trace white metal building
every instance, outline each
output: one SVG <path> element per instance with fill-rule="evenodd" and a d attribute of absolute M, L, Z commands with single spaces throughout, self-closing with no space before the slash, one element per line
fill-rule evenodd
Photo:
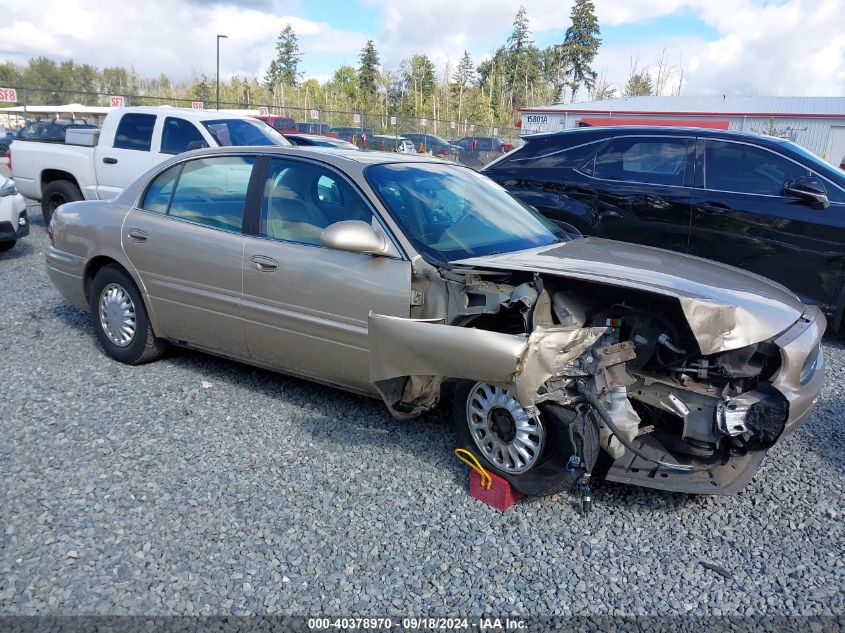
<path fill-rule="evenodd" d="M 771 134 L 791 140 L 838 166 L 845 155 L 845 97 L 725 97 L 647 96 L 526 108 L 520 109 L 522 134 L 553 131 L 587 125 L 665 125 L 702 127 Z"/>

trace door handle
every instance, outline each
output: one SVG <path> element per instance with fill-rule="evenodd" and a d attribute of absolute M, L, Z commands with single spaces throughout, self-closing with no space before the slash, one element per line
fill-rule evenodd
<path fill-rule="evenodd" d="M 254 269 L 260 272 L 271 272 L 277 270 L 278 266 L 278 262 L 272 258 L 260 255 L 256 255 L 251 258 L 252 266 Z"/>
<path fill-rule="evenodd" d="M 118 159 L 111 157 L 104 157 L 102 160 L 103 163 L 108 164 L 116 164 L 118 163 Z"/>
<path fill-rule="evenodd" d="M 149 236 L 143 231 L 139 229 L 130 229 L 128 233 L 128 239 L 133 242 L 140 243 L 146 242 Z"/>
<path fill-rule="evenodd" d="M 703 203 L 696 205 L 696 211 L 704 215 L 715 216 L 723 214 L 731 211 L 731 208 L 726 205 L 719 203 Z"/>

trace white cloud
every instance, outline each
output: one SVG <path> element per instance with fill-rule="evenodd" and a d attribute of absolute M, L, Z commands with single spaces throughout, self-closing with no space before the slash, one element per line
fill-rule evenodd
<path fill-rule="evenodd" d="M 229 3 L 203 4 L 179 0 L 138 3 L 108 2 L 82 2 L 78 0 L 43 0 L 37 4 L 17 3 L 4 8 L 4 27 L 0 27 L 0 57 L 24 63 L 30 56 L 43 55 L 58 59 L 71 58 L 80 63 L 89 63 L 102 67 L 118 65 L 134 68 L 143 75 L 153 76 L 164 72 L 176 80 L 203 72 L 210 77 L 214 75 L 216 62 L 216 33 L 226 34 L 229 38 L 221 41 L 221 77 L 236 74 L 263 76 L 267 63 L 273 58 L 276 36 L 289 23 L 298 34 L 303 57 L 302 68 L 308 72 L 309 60 L 325 54 L 356 54 L 366 40 L 366 35 L 336 28 L 325 21 L 311 21 L 292 15 L 280 15 L 249 4 L 238 6 Z"/>
<path fill-rule="evenodd" d="M 92 0 L 43 0 L 37 3 L 6 3 L 0 34 L 0 60 L 10 57 L 21 62 L 36 54 L 61 59 L 69 57 L 101 67 L 113 65 L 133 66 L 142 74 L 153 76 L 163 72 L 178 80 L 200 72 L 212 77 L 215 71 L 215 33 L 226 33 L 230 38 L 221 42 L 221 75 L 263 75 L 267 62 L 273 57 L 276 34 L 289 22 L 300 36 L 305 76 L 324 78 L 337 63 L 357 64 L 359 52 L 368 37 L 374 38 L 386 68 L 396 68 L 401 60 L 418 51 L 431 55 L 440 74 L 447 60 L 454 66 L 466 48 L 477 64 L 504 42 L 520 3 L 483 0 L 359 0 L 382 10 L 382 19 L 361 33 L 333 23 L 329 8 L 323 20 L 297 18 L 290 2 L 279 0 L 149 0 L 143 4 Z M 639 55 L 642 66 L 652 65 L 664 49 L 671 64 L 684 63 L 684 94 L 845 95 L 845 0 L 596 0 L 597 10 L 602 26 L 634 25 L 649 19 L 680 14 L 686 20 L 695 15 L 706 28 L 701 35 L 664 34 L 621 43 L 605 40 L 595 66 L 617 85 L 623 85 L 628 74 L 630 57 Z M 524 0 L 533 32 L 562 38 L 568 24 L 572 0 Z"/>
<path fill-rule="evenodd" d="M 757 0 L 733 0 L 729 3 L 695 0 L 686 4 L 695 11 L 702 22 L 719 34 L 714 40 L 693 36 L 675 37 L 671 34 L 632 45 L 605 45 L 597 58 L 597 66 L 606 70 L 608 79 L 620 87 L 626 82 L 632 57 L 639 57 L 641 67 L 649 65 L 654 76 L 654 64 L 664 50 L 668 62 L 684 69 L 684 95 L 799 95 L 838 96 L 845 93 L 845 3 L 838 0 L 787 0 L 778 4 L 764 4 Z M 669 88 L 676 88 L 679 75 L 676 71 Z"/>

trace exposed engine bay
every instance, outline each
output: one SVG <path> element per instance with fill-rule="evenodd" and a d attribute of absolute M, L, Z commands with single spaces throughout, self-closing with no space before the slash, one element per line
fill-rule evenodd
<path fill-rule="evenodd" d="M 783 433 L 789 414 L 789 402 L 770 382 L 782 364 L 779 346 L 769 341 L 704 354 L 679 300 L 639 290 L 538 273 L 453 268 L 440 270 L 436 283 L 445 283 L 448 306 L 425 306 L 425 290 L 418 290 L 419 304 L 409 320 L 371 315 L 372 357 L 371 376 L 392 413 L 399 417 L 413 417 L 436 406 L 445 385 L 457 378 L 506 388 L 527 415 L 551 424 L 550 406 L 580 412 L 580 417 L 588 416 L 597 429 L 600 448 L 614 462 L 606 476 L 609 480 L 694 493 L 729 494 L 743 487 L 752 477 L 765 452 Z M 487 458 L 507 474 L 526 461 L 501 449 L 502 442 L 491 436 Z M 590 456 L 573 454 L 570 467 L 592 468 Z M 475 443 L 484 452 L 484 434 L 480 431 Z M 533 451 L 530 441 L 516 450 Z"/>

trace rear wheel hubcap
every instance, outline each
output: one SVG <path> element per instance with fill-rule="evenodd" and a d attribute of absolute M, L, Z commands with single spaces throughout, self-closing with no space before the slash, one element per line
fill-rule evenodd
<path fill-rule="evenodd" d="M 99 317 L 103 331 L 111 342 L 120 347 L 125 347 L 131 344 L 134 339 L 136 331 L 136 315 L 134 303 L 125 288 L 115 283 L 110 283 L 101 291 L 99 306 Z"/>

